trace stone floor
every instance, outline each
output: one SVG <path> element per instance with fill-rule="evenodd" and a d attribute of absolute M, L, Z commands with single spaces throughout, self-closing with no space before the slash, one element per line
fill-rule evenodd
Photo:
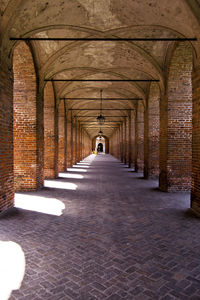
<path fill-rule="evenodd" d="M 116 300 L 121 299 L 194 299 L 200 299 L 200 220 L 188 212 L 189 202 L 189 193 L 170 194 L 161 192 L 156 188 L 157 182 L 150 180 L 145 180 L 115 159 L 109 155 L 92 155 L 61 176 L 56 180 L 46 181 L 46 187 L 36 193 L 21 193 L 16 195 L 16 202 L 18 206 L 29 205 L 29 209 L 39 210 L 44 212 L 15 208 L 2 215 L 0 221 L 0 242 L 11 241 L 16 243 L 16 251 L 24 251 L 26 264 L 24 277 L 20 289 L 12 292 L 9 300 L 38 300 L 77 299 L 81 300 L 100 299 Z M 15 273 L 20 270 L 20 261 L 14 253 L 15 246 L 12 251 L 1 257 L 1 261 L 10 261 L 11 274 L 16 267 Z M 0 274 L 2 287 L 6 284 L 6 279 Z"/>

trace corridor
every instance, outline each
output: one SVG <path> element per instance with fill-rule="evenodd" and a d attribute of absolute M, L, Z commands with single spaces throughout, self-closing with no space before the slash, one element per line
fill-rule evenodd
<path fill-rule="evenodd" d="M 150 180 L 144 180 L 140 174 L 132 172 L 129 168 L 110 155 L 91 155 L 64 173 L 56 180 L 47 180 L 44 188 L 36 192 L 20 193 L 16 194 L 16 208 L 10 209 L 1 216 L 0 225 L 0 242 L 11 241 L 20 246 L 25 256 L 25 264 L 24 277 L 20 289 L 13 292 L 9 300 L 38 300 L 77 299 L 81 300 L 104 299 L 128 299 L 132 300 L 139 299 L 200 299 L 200 241 L 199 237 L 200 229 L 200 222 L 188 211 L 189 203 L 189 193 L 162 193 L 157 188 L 157 182 Z M 10 274 L 15 274 L 20 270 L 19 261 L 15 264 L 10 264 Z M 1 257 L 2 261 L 10 260 L 10 252 L 7 250 L 7 257 Z M 20 208 L 27 205 L 30 201 L 29 210 Z M 10 283 L 4 279 L 2 286 Z M 31 211 L 32 196 L 34 205 Z M 51 210 L 47 205 L 49 200 Z"/>

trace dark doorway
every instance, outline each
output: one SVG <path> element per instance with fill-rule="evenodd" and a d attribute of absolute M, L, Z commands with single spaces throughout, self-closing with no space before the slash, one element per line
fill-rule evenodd
<path fill-rule="evenodd" d="M 98 145 L 97 151 L 99 152 L 103 152 L 103 145 L 104 144 L 100 143 Z"/>

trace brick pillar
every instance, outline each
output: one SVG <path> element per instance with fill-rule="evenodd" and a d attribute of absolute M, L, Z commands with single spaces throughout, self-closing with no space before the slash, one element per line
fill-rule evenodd
<path fill-rule="evenodd" d="M 57 145 L 58 141 L 57 130 L 57 116 L 55 116 L 57 112 L 54 93 L 53 87 L 51 82 L 48 82 L 45 87 L 44 92 L 44 177 L 47 178 L 55 178 L 58 176 L 57 161 Z"/>
<path fill-rule="evenodd" d="M 71 113 L 71 166 L 73 166 L 74 151 L 74 119 L 72 114 L 72 110 Z"/>
<path fill-rule="evenodd" d="M 120 159 L 122 163 L 123 161 L 123 124 L 124 123 L 120 124 Z"/>
<path fill-rule="evenodd" d="M 194 70 L 192 78 L 193 94 L 193 128 L 192 149 L 192 180 L 191 201 L 191 207 L 199 216 L 200 214 L 200 87 L 200 66 L 199 68 Z"/>
<path fill-rule="evenodd" d="M 131 168 L 132 164 L 132 111 L 130 111 L 128 120 L 129 128 L 129 132 L 128 147 L 128 160 L 129 168 Z"/>
<path fill-rule="evenodd" d="M 78 124 L 78 162 L 80 162 L 81 158 L 81 137 L 80 130 L 81 132 L 80 125 L 80 121 Z"/>
<path fill-rule="evenodd" d="M 161 159 L 160 188 L 165 191 L 181 191 L 190 190 L 191 186 L 191 172 L 192 142 L 192 85 L 191 81 L 192 61 L 192 51 L 189 45 L 184 43 L 180 43 L 174 52 L 170 64 L 168 80 L 168 91 L 161 101 L 160 119 L 161 125 L 161 137 L 164 141 L 161 140 L 161 151 L 165 151 L 162 154 L 160 151 Z"/>
<path fill-rule="evenodd" d="M 118 139 L 118 158 L 120 161 L 121 155 L 121 151 L 120 146 L 121 148 L 120 143 L 120 126 L 117 130 L 118 135 L 117 133 Z"/>
<path fill-rule="evenodd" d="M 83 129 L 84 128 L 80 127 L 80 162 L 83 158 Z"/>
<path fill-rule="evenodd" d="M 0 131 L 1 135 L 0 142 L 0 199 L 0 212 L 4 210 L 13 206 L 14 204 L 14 189 L 13 166 L 13 123 L 12 119 L 13 113 L 13 77 L 12 72 L 8 70 L 7 66 L 0 66 L 0 79 L 1 77 L 0 84 Z"/>
<path fill-rule="evenodd" d="M 146 103 L 145 114 L 145 156 L 144 173 L 144 177 L 147 178 L 158 178 L 159 174 L 159 139 L 160 117 L 160 92 L 158 84 L 154 83 L 152 83 L 150 87 L 148 98 Z"/>
<path fill-rule="evenodd" d="M 138 172 L 138 167 L 139 169 L 138 164 L 138 121 L 137 123 L 138 115 L 138 111 L 137 109 L 138 105 L 136 106 L 135 115 L 135 133 L 134 148 L 134 168 L 135 172 Z"/>
<path fill-rule="evenodd" d="M 131 166 L 134 167 L 135 167 L 135 111 L 131 111 L 131 163 L 132 161 Z"/>
<path fill-rule="evenodd" d="M 124 163 L 127 164 L 127 117 L 125 117 L 124 124 Z"/>
<path fill-rule="evenodd" d="M 43 92 L 36 83 L 36 76 L 32 56 L 28 46 L 24 43 L 20 43 L 14 50 L 13 64 L 14 78 L 14 88 L 13 92 L 14 100 L 14 162 L 15 186 L 16 191 L 27 190 L 35 190 L 38 188 L 43 186 L 44 174 L 44 133 L 43 129 L 44 125 L 43 116 Z"/>
<path fill-rule="evenodd" d="M 143 103 L 141 102 L 139 102 L 138 107 L 137 117 L 138 135 L 137 142 L 138 140 L 138 157 L 137 155 L 138 163 L 138 169 L 139 171 L 143 171 L 144 169 L 144 110 Z"/>
<path fill-rule="evenodd" d="M 71 167 L 72 165 L 71 147 L 71 129 L 72 131 L 71 126 L 71 115 L 69 111 L 68 110 L 67 117 L 67 144 L 66 142 L 67 152 L 66 158 L 67 164 L 67 168 Z"/>
<path fill-rule="evenodd" d="M 77 125 L 76 118 L 73 118 L 73 165 L 76 164 L 77 147 Z"/>
<path fill-rule="evenodd" d="M 64 101 L 60 101 L 58 110 L 59 114 L 58 121 L 59 134 L 58 143 L 58 171 L 60 172 L 64 172 L 65 170 L 65 112 Z"/>
<path fill-rule="evenodd" d="M 66 172 L 67 169 L 67 150 L 68 138 L 68 134 L 67 125 L 68 127 L 67 117 L 68 115 L 67 106 L 64 100 L 64 111 L 65 115 L 64 124 L 64 137 L 65 135 L 64 139 L 65 143 L 64 148 L 64 159 L 65 157 L 64 166 Z"/>

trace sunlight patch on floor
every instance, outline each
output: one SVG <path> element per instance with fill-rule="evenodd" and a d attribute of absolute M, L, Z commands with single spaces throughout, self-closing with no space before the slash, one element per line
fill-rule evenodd
<path fill-rule="evenodd" d="M 32 196 L 34 195 L 16 193 L 15 196 L 15 207 L 37 212 L 54 215 L 58 216 L 62 215 L 62 211 L 66 208 L 63 202 L 57 199 L 53 198 L 44 197 L 38 196 Z"/>
<path fill-rule="evenodd" d="M 0 241 L 0 299 L 3 300 L 8 300 L 13 290 L 17 290 L 20 288 L 25 272 L 25 256 L 21 246 L 14 242 L 10 241 Z"/>
<path fill-rule="evenodd" d="M 73 183 L 67 182 L 63 182 L 56 180 L 45 180 L 44 183 L 44 187 L 54 188 L 63 189 L 71 190 L 75 190 L 77 189 L 77 185 Z"/>
<path fill-rule="evenodd" d="M 81 168 L 79 167 L 83 168 L 87 168 L 86 169 L 91 167 L 89 165 L 85 165 L 81 164 L 82 165 L 73 165 L 73 168 Z"/>
<path fill-rule="evenodd" d="M 59 177 L 63 178 L 76 179 L 83 179 L 84 177 L 84 176 L 79 174 L 65 173 L 59 173 Z"/>
<path fill-rule="evenodd" d="M 67 168 L 67 171 L 72 172 L 87 172 L 87 170 L 86 169 L 74 168 Z"/>

